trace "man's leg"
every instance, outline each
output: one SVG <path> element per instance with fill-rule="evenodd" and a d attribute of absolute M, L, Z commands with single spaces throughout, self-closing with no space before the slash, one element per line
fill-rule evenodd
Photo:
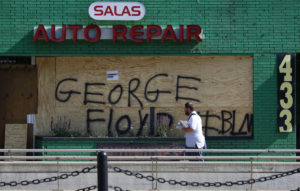
<path fill-rule="evenodd" d="M 185 152 L 185 156 L 198 156 L 200 155 L 196 152 Z M 186 147 L 186 149 L 196 149 L 198 148 Z"/>
<path fill-rule="evenodd" d="M 203 147 L 200 149 L 207 149 L 206 146 L 206 142 Z M 199 152 L 199 156 L 203 156 L 203 152 Z M 202 161 L 204 161 L 203 159 Z"/>

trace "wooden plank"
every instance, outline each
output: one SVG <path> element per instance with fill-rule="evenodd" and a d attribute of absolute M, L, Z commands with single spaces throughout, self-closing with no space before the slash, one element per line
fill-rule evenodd
<path fill-rule="evenodd" d="M 26 123 L 26 118 L 27 114 L 33 113 L 37 113 L 37 72 L 35 67 L 30 65 L 25 65 L 22 64 L 18 65 L 13 65 L 1 66 L 0 71 L 0 148 L 4 148 L 4 130 L 5 124 L 10 123 Z"/>
<path fill-rule="evenodd" d="M 6 124 L 5 127 L 5 149 L 26 149 L 27 145 L 27 124 Z M 13 153 L 13 155 L 21 155 L 23 156 L 27 154 L 25 153 Z M 7 152 L 6 155 L 8 155 Z"/>
<path fill-rule="evenodd" d="M 50 135 L 50 127 L 51 117 L 56 114 L 55 113 L 55 103 L 56 105 L 54 94 L 55 96 L 55 86 L 56 82 L 55 71 L 55 57 L 36 57 L 36 61 L 38 72 L 38 111 L 36 119 L 37 120 L 37 124 L 36 135 Z"/>
<path fill-rule="evenodd" d="M 128 90 L 129 82 L 133 79 L 139 79 L 140 83 L 139 87 L 134 93 L 141 101 L 144 106 L 152 106 L 159 104 L 165 106 L 177 104 L 178 105 L 183 104 L 185 100 L 176 101 L 176 92 L 177 78 L 179 77 L 179 85 L 187 85 L 197 87 L 199 90 L 190 90 L 179 88 L 178 92 L 180 97 L 192 97 L 201 101 L 202 106 L 210 106 L 214 105 L 221 106 L 237 106 L 241 104 L 248 104 L 252 102 L 252 85 L 252 57 L 219 56 L 219 57 L 152 57 L 152 59 L 141 57 L 134 59 L 136 57 L 118 57 L 114 60 L 109 57 L 82 57 L 76 58 L 68 57 L 57 58 L 57 81 L 68 78 L 73 78 L 77 80 L 76 82 L 72 81 L 63 83 L 61 87 L 67 86 L 66 90 L 74 90 L 80 92 L 80 95 L 76 95 L 63 105 L 84 102 L 84 91 L 85 83 L 106 83 L 102 86 L 90 85 L 88 91 L 103 93 L 103 96 L 90 96 L 91 98 L 108 103 L 108 96 L 113 87 L 121 82 L 123 89 L 123 95 L 118 105 L 122 107 L 128 106 Z M 145 99 L 145 87 L 148 80 L 158 73 L 168 74 L 168 77 L 158 77 L 150 82 L 148 88 L 149 91 L 154 91 L 160 86 L 159 90 L 171 91 L 172 95 L 166 94 L 161 94 L 155 104 L 153 104 Z M 119 70 L 119 81 L 106 81 L 106 73 L 109 70 Z M 180 76 L 184 76 L 200 78 L 201 82 L 191 79 L 186 79 L 180 78 Z M 132 99 L 131 105 L 136 106 L 141 105 L 134 99 Z M 132 89 L 136 87 L 137 81 L 133 80 L 131 86 Z M 151 101 L 155 98 L 155 93 L 148 96 Z M 118 90 L 111 95 L 119 96 Z"/>
<path fill-rule="evenodd" d="M 72 108 L 57 107 L 56 111 L 57 113 L 56 119 L 60 116 L 71 120 L 71 131 L 76 131 L 83 132 L 82 135 L 87 135 L 87 121 L 89 121 L 89 127 L 92 135 L 104 137 L 108 136 L 108 130 L 109 128 L 114 136 L 136 136 L 140 130 L 141 132 L 138 136 L 148 136 L 150 131 L 150 108 L 143 108 L 143 109 L 136 107 L 128 109 L 119 107 L 117 108 L 106 107 L 96 108 L 90 108 L 80 107 L 76 109 Z M 252 135 L 253 123 L 250 123 L 253 119 L 251 115 L 252 113 L 251 109 L 240 107 L 232 107 L 228 108 L 201 108 L 197 109 L 201 116 L 203 124 L 203 127 L 208 127 L 203 129 L 204 133 L 207 130 L 206 136 L 248 136 Z M 175 128 L 179 120 L 187 120 L 187 116 L 184 116 L 183 107 L 155 107 L 155 118 L 154 124 L 157 124 L 155 120 L 159 120 L 157 116 L 160 115 L 168 114 L 173 121 L 169 135 L 176 136 L 180 136 L 183 134 Z M 131 129 L 127 131 L 127 118 L 123 116 L 128 116 L 130 120 L 130 125 Z M 146 118 L 141 131 L 141 127 L 140 112 L 143 119 Z M 125 134 L 118 134 L 117 130 L 118 128 Z M 96 119 L 103 119 L 103 121 L 91 121 Z M 117 121 L 121 119 L 122 116 L 123 118 L 117 126 Z M 87 115 L 89 109 L 89 119 Z M 110 116 L 111 109 L 113 114 Z M 109 125 L 109 121 L 111 121 L 110 127 Z"/>
<path fill-rule="evenodd" d="M 202 112 L 222 116 L 223 110 L 224 125 L 229 126 L 234 114 L 236 124 L 242 124 L 245 116 L 252 113 L 252 86 L 253 82 L 252 75 L 252 57 L 246 56 L 196 56 L 186 57 L 182 56 L 142 57 L 56 57 L 55 75 L 52 67 L 49 74 L 41 75 L 51 79 L 56 78 L 57 97 L 55 102 L 55 87 L 51 84 L 45 94 L 50 96 L 40 103 L 48 102 L 48 108 L 48 125 L 50 113 L 54 116 L 64 116 L 72 121 L 72 128 L 86 134 L 87 124 L 87 112 L 90 111 L 90 120 L 104 118 L 105 121 L 90 122 L 90 131 L 95 136 L 108 136 L 109 111 L 112 107 L 114 113 L 110 128 L 115 130 L 117 120 L 124 115 L 129 115 L 134 130 L 120 136 L 132 136 L 137 134 L 140 126 L 139 109 L 144 114 L 150 114 L 150 107 L 154 107 L 159 112 L 169 112 L 174 118 L 174 122 L 185 117 L 183 113 L 183 106 L 187 99 L 178 99 L 178 97 L 185 97 L 192 98 L 201 102 L 194 101 L 196 107 Z M 234 136 L 231 131 L 222 132 L 222 121 L 215 117 L 209 117 L 209 125 L 218 129 L 209 129 L 207 136 Z M 119 71 L 119 80 L 113 81 L 107 80 L 106 71 Z M 179 131 L 173 131 L 170 136 L 183 136 Z M 122 124 L 127 120 L 124 116 L 119 125 L 126 129 L 126 124 Z M 244 134 L 233 134 L 235 136 L 252 134 L 252 130 Z M 40 132 L 46 133 L 46 122 Z M 167 91 L 171 93 L 161 93 L 157 96 L 157 91 Z M 150 127 L 150 118 L 144 126 Z M 47 83 L 39 84 L 47 87 Z M 122 128 L 120 132 L 126 132 Z M 149 135 L 145 131 L 143 135 Z M 185 88 L 188 86 L 193 88 Z"/>

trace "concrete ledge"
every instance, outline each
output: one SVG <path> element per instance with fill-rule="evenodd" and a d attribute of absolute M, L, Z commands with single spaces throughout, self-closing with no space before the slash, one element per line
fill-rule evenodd
<path fill-rule="evenodd" d="M 174 179 L 178 181 L 184 180 L 188 181 L 209 182 L 220 182 L 244 180 L 277 174 L 282 172 L 300 168 L 300 163 L 294 162 L 205 162 L 176 161 L 166 162 L 137 161 L 135 162 L 109 162 L 109 165 L 115 166 L 137 172 L 156 177 L 161 177 L 167 179 Z M 40 179 L 59 175 L 63 173 L 79 170 L 96 165 L 96 162 L 65 162 L 19 161 L 0 161 L 0 179 L 5 182 L 16 181 Z M 155 188 L 161 190 L 195 190 L 195 187 L 187 186 L 188 187 L 173 186 L 166 183 L 164 184 L 154 182 L 150 182 L 144 179 L 140 180 L 132 176 L 128 176 L 115 172 L 109 168 L 109 185 L 118 186 L 124 189 L 135 190 L 151 190 Z M 37 185 L 29 185 L 25 187 L 18 186 L 16 187 L 3 187 L 0 189 L 39 190 L 54 190 L 56 189 L 73 190 L 97 184 L 97 177 L 96 170 L 92 170 L 91 173 L 81 174 L 75 177 L 71 177 L 67 179 L 49 183 L 45 183 Z M 258 190 L 288 190 L 300 187 L 300 174 L 293 175 L 274 180 L 261 183 L 257 183 L 252 185 L 232 186 L 229 190 L 247 190 L 251 189 Z M 209 188 L 210 191 L 216 189 L 221 190 L 225 190 L 230 187 Z M 209 190 L 203 187 L 198 187 L 199 189 L 205 190 Z"/>

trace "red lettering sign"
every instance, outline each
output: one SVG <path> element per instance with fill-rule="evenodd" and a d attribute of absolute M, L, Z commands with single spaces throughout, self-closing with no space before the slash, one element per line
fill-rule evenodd
<path fill-rule="evenodd" d="M 96 41 L 100 40 L 101 34 L 101 30 L 97 25 L 91 24 L 93 25 L 88 25 L 84 30 L 84 35 L 86 40 L 90 42 L 98 42 Z M 89 37 L 89 30 L 91 29 L 95 29 L 96 31 L 96 37 L 93 39 Z"/>
<path fill-rule="evenodd" d="M 55 29 L 55 25 L 52 25 L 51 28 L 51 35 L 52 41 L 57 42 L 61 42 L 65 40 L 66 38 L 66 27 L 64 24 L 62 27 L 62 34 L 60 39 L 57 39 L 56 36 Z"/>
<path fill-rule="evenodd" d="M 167 39 L 173 39 L 174 42 L 177 42 L 177 38 L 172 26 L 170 25 L 168 25 L 167 28 L 166 28 L 161 40 L 161 42 L 164 42 L 166 38 Z"/>
<path fill-rule="evenodd" d="M 141 10 L 140 12 L 141 7 L 139 6 L 132 6 L 131 8 L 132 14 L 133 12 L 132 16 L 140 16 L 141 14 Z"/>
<path fill-rule="evenodd" d="M 109 14 L 112 16 L 114 16 L 113 12 L 110 6 L 107 6 L 105 12 L 104 11 L 104 16 L 107 16 Z"/>
<path fill-rule="evenodd" d="M 133 20 L 140 20 L 144 17 L 145 13 L 145 8 L 143 4 L 138 2 L 107 2 L 99 1 L 91 4 L 89 8 L 89 14 L 92 19 L 99 20 L 128 20 L 126 21 Z"/>
<path fill-rule="evenodd" d="M 162 32 L 162 30 L 160 26 L 158 25 L 148 25 L 147 28 L 147 42 L 150 42 L 151 41 L 151 37 L 158 36 L 160 36 Z M 151 32 L 154 30 L 156 32 Z"/>
<path fill-rule="evenodd" d="M 77 42 L 77 33 L 78 29 L 82 29 L 82 25 L 69 25 L 68 27 L 69 29 L 73 29 L 73 41 L 76 42 Z"/>
<path fill-rule="evenodd" d="M 121 38 L 125 43 L 129 40 L 136 42 L 144 42 L 146 38 L 147 42 L 150 42 L 154 39 L 158 39 L 162 42 L 165 42 L 167 40 L 171 40 L 174 42 L 182 42 L 186 39 L 187 42 L 194 40 L 201 42 L 201 37 L 204 38 L 204 36 L 202 33 L 201 27 L 197 25 L 188 25 L 185 29 L 184 25 L 180 25 L 179 28 L 175 28 L 171 25 L 167 25 L 166 29 L 162 29 L 159 25 L 148 25 L 146 30 L 143 25 L 135 25 L 128 29 L 125 25 L 113 25 L 112 28 L 106 26 L 102 35 L 101 29 L 98 25 L 92 24 L 84 27 L 81 25 L 70 25 L 69 24 L 67 28 L 66 25 L 62 25 L 61 28 L 51 25 L 51 27 L 45 27 L 44 25 L 40 25 L 34 29 L 34 34 L 33 41 L 35 42 L 40 39 L 47 42 L 51 41 L 56 42 L 62 42 L 67 39 L 71 39 L 75 42 L 77 42 L 78 38 L 83 39 L 90 42 L 96 42 L 100 40 L 103 34 L 103 39 L 112 39 L 114 43 Z"/>
<path fill-rule="evenodd" d="M 200 26 L 196 25 L 188 25 L 187 28 L 187 41 L 189 42 L 191 41 L 191 37 L 193 36 L 195 37 L 197 41 L 201 41 L 201 38 L 198 36 L 201 34 L 201 30 Z M 192 31 L 193 30 L 195 31 Z"/>
<path fill-rule="evenodd" d="M 102 11 L 103 6 L 101 5 L 97 6 L 95 6 L 94 9 L 95 13 L 93 14 L 96 16 L 102 16 L 103 14 L 103 9 Z"/>
<path fill-rule="evenodd" d="M 127 27 L 124 25 L 114 25 L 113 28 L 113 42 L 116 42 L 119 35 L 120 36 L 122 37 L 124 42 L 127 42 L 127 39 L 125 35 L 126 35 L 127 31 Z M 117 31 L 121 29 L 122 30 L 121 32 Z"/>
<path fill-rule="evenodd" d="M 144 26 L 142 25 L 137 25 L 133 26 L 130 30 L 130 34 L 131 40 L 135 41 L 136 42 L 142 42 L 145 40 L 141 38 L 137 39 L 139 38 L 136 38 L 136 36 L 143 36 L 144 34 L 144 32 L 139 32 L 134 30 L 139 29 L 143 30 L 144 28 Z"/>
<path fill-rule="evenodd" d="M 44 39 L 47 43 L 49 40 L 49 38 L 46 31 L 44 27 L 44 25 L 39 25 L 34 36 L 33 42 L 34 40 L 34 42 L 39 39 Z"/>

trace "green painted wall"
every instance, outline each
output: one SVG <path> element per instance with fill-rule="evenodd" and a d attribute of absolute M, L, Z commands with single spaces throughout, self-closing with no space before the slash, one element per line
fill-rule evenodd
<path fill-rule="evenodd" d="M 13 0 L 0 2 L 0 55 L 33 55 L 37 56 L 80 55 L 177 55 L 252 55 L 254 59 L 254 75 L 253 79 L 254 97 L 253 103 L 254 111 L 254 138 L 250 140 L 214 140 L 208 141 L 209 148 L 296 148 L 296 133 L 279 134 L 277 127 L 277 92 L 276 53 L 286 52 L 291 53 L 300 52 L 300 5 L 299 0 L 197 0 L 164 0 L 140 1 L 146 6 L 146 15 L 143 20 L 136 22 L 126 22 L 118 21 L 114 22 L 94 21 L 88 16 L 88 6 L 95 1 L 82 0 L 78 1 L 72 0 Z M 33 33 L 33 27 L 39 24 L 49 25 L 54 24 L 80 24 L 84 25 L 91 24 L 105 25 L 122 24 L 129 26 L 140 24 L 144 25 L 153 24 L 164 26 L 171 24 L 175 26 L 193 24 L 197 24 L 201 26 L 206 37 L 201 43 L 194 42 L 190 43 L 175 43 L 170 41 L 163 43 L 156 41 L 149 43 L 143 43 L 102 41 L 95 43 L 90 43 L 85 41 L 56 43 L 47 43 L 40 41 L 36 43 L 32 43 Z"/>

